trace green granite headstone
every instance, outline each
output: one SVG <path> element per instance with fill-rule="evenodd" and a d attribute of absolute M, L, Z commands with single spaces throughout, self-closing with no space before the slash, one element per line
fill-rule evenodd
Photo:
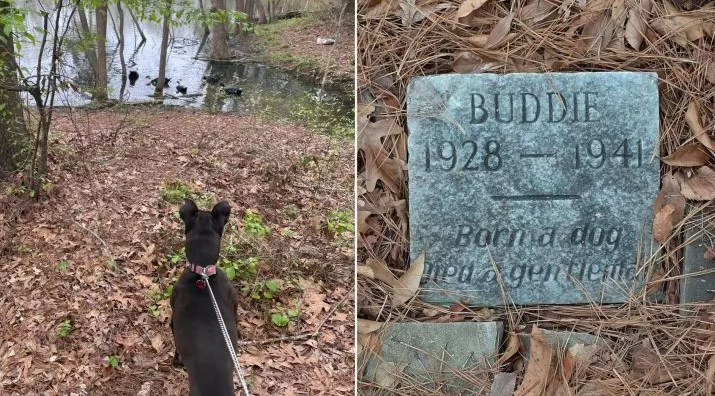
<path fill-rule="evenodd" d="M 422 298 L 430 302 L 447 304 L 460 300 L 472 305 L 490 306 L 506 304 L 573 304 L 590 302 L 624 302 L 640 283 L 636 263 L 651 254 L 651 206 L 659 187 L 658 135 L 660 122 L 656 73 L 596 72 L 588 73 L 442 75 L 416 78 L 409 84 L 407 102 L 409 199 L 412 258 L 425 252 Z"/>

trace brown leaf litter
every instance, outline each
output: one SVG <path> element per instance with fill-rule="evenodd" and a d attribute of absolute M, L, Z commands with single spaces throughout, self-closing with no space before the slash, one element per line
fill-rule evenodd
<path fill-rule="evenodd" d="M 353 298 L 336 307 L 353 288 L 352 250 L 331 237 L 325 226 L 329 211 L 352 208 L 352 145 L 294 127 L 237 115 L 158 109 L 93 111 L 57 111 L 52 123 L 50 191 L 36 203 L 16 210 L 19 199 L 2 191 L 3 214 L 16 213 L 16 221 L 0 221 L 6 245 L 0 257 L 0 276 L 6 280 L 0 303 L 0 395 L 185 395 L 188 391 L 186 372 L 172 367 L 173 340 L 168 323 L 170 312 L 167 298 L 161 295 L 182 270 L 181 261 L 173 265 L 167 256 L 183 244 L 182 226 L 174 216 L 179 204 L 168 204 L 161 199 L 162 184 L 176 180 L 231 203 L 233 225 L 240 225 L 243 213 L 249 208 L 261 214 L 273 231 L 252 253 L 260 256 L 259 277 L 299 280 L 300 287 L 291 287 L 272 301 L 256 302 L 241 292 L 238 325 L 241 341 L 256 341 L 313 331 L 336 306 L 317 337 L 294 342 L 247 345 L 238 353 L 254 395 L 344 395 L 353 391 Z M 270 312 L 279 303 L 285 305 L 300 301 L 300 316 L 283 329 L 271 325 Z M 57 332 L 61 323 L 69 318 L 72 330 L 63 337 Z M 303 157 L 316 157 L 318 166 L 300 165 Z M 277 232 L 285 227 L 293 231 L 291 236 Z M 108 356 L 116 356 L 116 368 L 112 368 Z"/>

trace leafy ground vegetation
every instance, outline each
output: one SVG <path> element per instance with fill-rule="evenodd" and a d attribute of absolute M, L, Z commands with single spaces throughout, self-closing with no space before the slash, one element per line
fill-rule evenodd
<path fill-rule="evenodd" d="M 380 334 L 388 322 L 403 321 L 440 322 L 503 321 L 505 330 L 496 366 L 488 369 L 453 368 L 456 376 L 470 384 L 469 394 L 500 396 L 574 395 L 578 396 L 651 395 L 710 395 L 715 388 L 714 303 L 679 304 L 683 248 L 703 235 L 711 241 L 715 187 L 713 123 L 715 96 L 715 9 L 710 1 L 599 0 L 431 1 L 359 0 L 358 5 L 358 96 L 360 100 L 358 123 L 358 272 L 358 377 L 363 371 L 369 354 L 381 356 Z M 433 306 L 412 298 L 417 291 L 424 260 L 408 256 L 407 163 L 405 116 L 406 87 L 413 76 L 447 73 L 479 73 L 609 71 L 654 71 L 659 78 L 661 190 L 653 204 L 655 252 L 643 265 L 654 273 L 647 288 L 623 305 L 538 306 L 473 309 L 456 302 L 453 306 Z M 397 364 L 385 365 L 373 381 L 361 380 L 358 390 L 363 394 L 398 395 L 447 394 L 445 381 L 435 375 L 432 382 L 408 377 Z M 608 346 L 599 350 L 556 349 L 545 343 L 541 329 L 584 332 L 604 338 Z M 531 356 L 527 366 L 524 344 L 516 334 L 530 334 Z M 712 261 L 715 251 L 710 241 L 704 258 Z M 661 291 L 665 297 L 657 304 L 649 298 Z"/>
<path fill-rule="evenodd" d="M 0 196 L 0 275 L 6 283 L 0 298 L 0 393 L 4 395 L 185 395 L 189 391 L 186 373 L 170 365 L 174 346 L 169 324 L 171 288 L 185 265 L 183 230 L 177 209 L 187 197 L 206 210 L 221 199 L 230 201 L 233 213 L 225 231 L 219 265 L 232 278 L 241 297 L 239 311 L 240 359 L 254 395 L 343 395 L 352 393 L 354 365 L 352 209 L 353 197 L 353 151 L 351 141 L 312 133 L 308 130 L 249 117 L 182 110 L 119 108 L 104 111 L 60 110 L 55 113 L 50 136 L 50 172 L 39 191 L 24 190 L 15 179 L 1 185 Z"/>

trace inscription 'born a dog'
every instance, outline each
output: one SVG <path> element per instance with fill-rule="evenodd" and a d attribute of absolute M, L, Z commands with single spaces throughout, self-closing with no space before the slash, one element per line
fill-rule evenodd
<path fill-rule="evenodd" d="M 659 181 L 658 162 L 651 160 L 657 152 L 659 122 L 656 76 L 651 73 L 559 73 L 554 74 L 464 75 L 445 75 L 415 78 L 408 87 L 408 153 L 411 257 L 426 254 L 422 298 L 434 303 L 462 301 L 475 305 L 606 302 L 627 301 L 629 291 L 640 284 L 636 263 L 650 254 L 650 205 L 657 192 Z"/>

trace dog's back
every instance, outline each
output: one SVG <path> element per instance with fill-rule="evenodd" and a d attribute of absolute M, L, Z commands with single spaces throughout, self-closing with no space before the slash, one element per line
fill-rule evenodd
<path fill-rule="evenodd" d="M 190 396 L 234 396 L 233 364 L 220 327 L 207 287 L 201 287 L 196 283 L 202 279 L 200 275 L 186 268 L 174 287 L 171 299 L 172 315 L 172 329 L 174 336 L 177 356 L 189 373 Z M 186 252 L 189 263 L 205 267 L 215 265 L 219 255 L 221 233 L 231 211 L 226 202 L 218 203 L 211 212 L 199 211 L 193 202 L 187 201 L 179 212 L 186 226 Z M 236 311 L 238 296 L 227 276 L 218 269 L 215 275 L 209 276 L 209 283 L 214 294 L 235 352 L 237 342 Z"/>

